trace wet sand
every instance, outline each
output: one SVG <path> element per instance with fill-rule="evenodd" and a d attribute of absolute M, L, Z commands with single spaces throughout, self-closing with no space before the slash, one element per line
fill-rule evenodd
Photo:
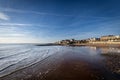
<path fill-rule="evenodd" d="M 33 65 L 21 70 L 15 72 L 1 78 L 0 79 L 1 80 L 120 80 L 120 79 L 117 75 L 117 77 L 111 72 L 106 69 L 104 68 L 106 67 L 102 66 L 103 62 L 101 61 L 94 61 L 97 62 L 98 63 L 93 63 L 95 62 L 91 60 L 92 61 L 84 59 L 84 57 L 77 52 L 66 51 L 62 51 L 60 52 L 55 55 L 53 55 Z"/>

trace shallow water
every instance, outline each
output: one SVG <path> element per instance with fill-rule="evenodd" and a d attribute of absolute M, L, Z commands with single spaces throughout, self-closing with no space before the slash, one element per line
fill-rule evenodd
<path fill-rule="evenodd" d="M 41 47 L 30 45 L 1 45 L 0 48 L 0 77 L 4 76 L 11 73 L 15 71 L 31 65 L 38 62 L 47 57 L 53 54 L 59 50 L 59 47 L 53 46 L 55 47 L 49 47 L 47 46 Z"/>
<path fill-rule="evenodd" d="M 77 47 L 57 46 L 44 46 L 26 45 L 0 45 L 0 80 L 21 80 L 25 75 L 27 76 L 32 75 L 29 77 L 27 77 L 24 79 L 33 80 L 32 78 L 36 78 L 34 80 L 76 80 L 74 79 L 81 80 L 79 79 L 86 80 L 120 80 L 120 76 L 119 72 L 120 66 L 120 58 L 119 53 L 120 55 L 120 49 L 118 48 L 108 47 L 104 48 L 90 47 Z M 112 52 L 112 56 L 105 55 L 102 54 L 110 54 L 111 55 Z M 33 75 L 35 74 L 39 74 L 37 76 Z M 19 70 L 23 71 L 23 73 L 19 71 Z M 29 75 L 27 74 L 24 73 L 29 73 Z M 41 63 L 40 61 L 42 61 L 42 65 Z M 43 60 L 46 59 L 48 60 Z"/>

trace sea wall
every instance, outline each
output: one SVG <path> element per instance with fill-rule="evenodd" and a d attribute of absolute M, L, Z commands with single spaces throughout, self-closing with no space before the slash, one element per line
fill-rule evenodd
<path fill-rule="evenodd" d="M 98 41 L 94 42 L 83 43 L 77 44 L 79 43 L 75 44 L 71 44 L 68 46 L 89 46 L 102 47 L 120 47 L 120 42 L 109 42 L 101 41 Z"/>
<path fill-rule="evenodd" d="M 120 42 L 114 42 L 106 41 L 108 42 L 102 41 L 98 41 L 94 42 L 88 42 L 91 44 L 115 44 L 120 45 Z"/>

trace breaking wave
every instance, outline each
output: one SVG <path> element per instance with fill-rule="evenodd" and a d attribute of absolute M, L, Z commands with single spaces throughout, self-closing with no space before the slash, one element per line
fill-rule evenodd
<path fill-rule="evenodd" d="M 16 71 L 32 65 L 42 60 L 43 60 L 48 57 L 58 52 L 61 48 L 60 46 L 42 46 L 26 45 L 0 45 L 0 77 L 2 77 Z"/>

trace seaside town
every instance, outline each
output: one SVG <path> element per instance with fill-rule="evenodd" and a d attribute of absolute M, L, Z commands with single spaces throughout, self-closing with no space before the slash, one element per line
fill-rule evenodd
<path fill-rule="evenodd" d="M 71 39 L 62 40 L 55 43 L 61 45 L 77 45 L 75 46 L 79 45 L 77 46 L 82 45 L 90 45 L 95 44 L 93 45 L 98 44 L 107 44 L 105 45 L 110 44 L 120 44 L 120 35 L 105 35 L 107 36 L 102 36 L 99 38 L 91 38 L 79 40 Z"/>

